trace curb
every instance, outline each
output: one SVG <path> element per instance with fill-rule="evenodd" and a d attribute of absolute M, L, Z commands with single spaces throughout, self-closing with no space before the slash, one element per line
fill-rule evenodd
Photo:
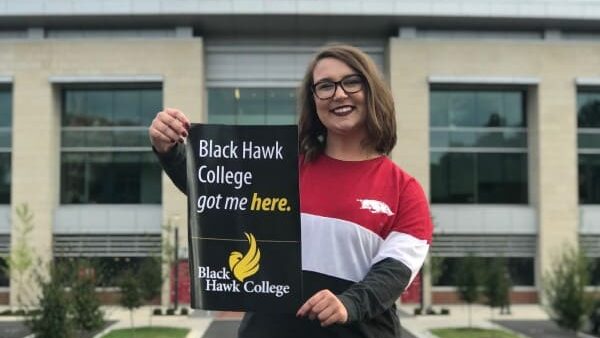
<path fill-rule="evenodd" d="M 102 331 L 92 337 L 95 338 L 99 338 L 107 334 L 111 331 L 112 331 L 114 326 L 116 326 L 119 322 L 120 321 L 116 321 L 116 322 L 111 325 L 110 325 Z"/>
<path fill-rule="evenodd" d="M 186 338 L 201 338 L 201 332 L 199 330 L 195 329 L 190 329 L 190 331 L 187 335 Z"/>

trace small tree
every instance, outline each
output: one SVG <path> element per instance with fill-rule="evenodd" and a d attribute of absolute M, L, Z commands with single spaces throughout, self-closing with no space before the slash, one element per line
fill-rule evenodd
<path fill-rule="evenodd" d="M 436 256 L 432 256 L 431 259 L 431 281 L 432 285 L 437 285 L 437 283 L 445 271 L 444 260 L 445 262 L 445 257 Z"/>
<path fill-rule="evenodd" d="M 120 286 L 121 291 L 120 304 L 125 308 L 129 309 L 130 313 L 130 322 L 132 330 L 132 335 L 134 335 L 133 310 L 141 306 L 142 300 L 142 293 L 140 289 L 140 285 L 137 278 L 133 274 L 132 272 L 128 270 L 124 274 L 121 281 Z"/>
<path fill-rule="evenodd" d="M 31 287 L 36 281 L 35 272 L 33 268 L 36 260 L 34 249 L 29 245 L 30 241 L 29 237 L 34 225 L 33 221 L 34 215 L 27 204 L 21 204 L 16 207 L 15 211 L 18 221 L 13 225 L 14 229 L 13 233 L 15 237 L 11 246 L 10 256 L 6 257 L 8 272 L 14 284 L 15 291 L 17 294 L 17 308 L 22 311 L 24 307 L 33 303 L 34 294 L 32 294 Z"/>
<path fill-rule="evenodd" d="M 455 283 L 458 289 L 459 297 L 468 304 L 469 322 L 469 327 L 472 327 L 472 313 L 471 304 L 477 301 L 479 297 L 479 288 L 481 281 L 479 259 L 472 256 L 468 256 L 463 258 L 460 262 L 455 275 L 454 274 Z"/>
<path fill-rule="evenodd" d="M 160 295 L 163 281 L 161 270 L 161 261 L 160 257 L 148 257 L 143 260 L 138 272 L 138 278 L 144 282 L 140 284 L 141 297 L 146 301 L 149 302 Z M 152 315 L 150 313 L 149 320 L 151 326 Z"/>
<path fill-rule="evenodd" d="M 72 325 L 69 315 L 71 311 L 68 295 L 64 290 L 63 279 L 59 270 L 54 266 L 50 264 L 48 280 L 44 280 L 42 276 L 38 276 L 38 281 L 41 287 L 41 296 L 39 300 L 39 312 L 30 313 L 30 317 L 27 318 L 26 324 L 37 338 L 69 338 L 74 337 Z"/>
<path fill-rule="evenodd" d="M 167 223 L 162 226 L 163 232 L 161 250 L 161 278 L 163 282 L 171 281 L 172 276 L 171 271 L 173 268 L 175 261 L 175 245 L 174 240 L 172 237 L 177 222 L 179 218 L 178 216 L 172 216 L 167 219 Z"/>
<path fill-rule="evenodd" d="M 548 304 L 547 309 L 550 316 L 559 326 L 570 330 L 577 331 L 583 326 L 585 319 L 591 308 L 591 299 L 585 295 L 585 288 L 589 281 L 586 257 L 579 251 L 571 247 L 567 247 L 556 261 L 552 268 L 544 277 L 544 289 Z"/>
<path fill-rule="evenodd" d="M 151 301 L 159 295 L 160 295 L 162 283 L 162 276 L 160 268 L 160 259 L 152 257 L 148 257 L 143 260 L 138 272 L 138 276 L 140 280 L 145 281 L 140 284 L 141 294 L 142 298 L 147 301 Z"/>
<path fill-rule="evenodd" d="M 506 265 L 506 260 L 502 258 L 493 257 L 490 262 L 490 268 L 488 271 L 484 281 L 484 294 L 487 300 L 487 303 L 490 307 L 492 315 L 495 307 L 507 306 L 508 301 L 507 301 L 510 291 L 510 282 Z"/>
<path fill-rule="evenodd" d="M 72 283 L 71 295 L 73 307 L 73 320 L 76 327 L 83 330 L 88 331 L 99 329 L 104 323 L 104 315 L 100 308 L 100 302 L 95 292 L 95 287 L 94 270 L 86 263 L 78 263 L 76 267 L 77 274 Z"/>

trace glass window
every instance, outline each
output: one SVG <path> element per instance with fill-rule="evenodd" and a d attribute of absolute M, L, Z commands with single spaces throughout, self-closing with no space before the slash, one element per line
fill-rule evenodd
<path fill-rule="evenodd" d="M 534 286 L 534 257 L 506 257 L 506 262 L 510 277 L 512 286 Z M 434 278 L 432 282 L 434 286 L 456 286 L 456 271 L 460 271 L 459 267 L 462 261 L 465 257 L 433 257 L 434 265 L 434 269 L 433 274 Z M 486 257 L 477 257 L 480 266 L 489 266 L 492 258 Z"/>
<path fill-rule="evenodd" d="M 578 133 L 578 164 L 579 202 L 582 204 L 600 204 L 600 103 L 600 89 L 598 90 L 580 90 L 577 95 Z"/>
<path fill-rule="evenodd" d="M 600 90 L 596 92 L 590 91 L 580 91 L 577 96 L 578 120 L 578 127 L 583 128 L 600 128 Z"/>
<path fill-rule="evenodd" d="M 432 203 L 528 204 L 527 136 L 524 97 L 524 92 L 519 90 L 468 90 L 432 89 L 430 97 L 430 167 Z"/>
<path fill-rule="evenodd" d="M 475 179 L 475 158 L 474 154 L 464 153 L 437 153 L 431 152 L 431 188 L 432 194 L 431 198 L 433 203 L 474 203 L 476 199 Z"/>
<path fill-rule="evenodd" d="M 11 177 L 11 155 L 8 151 L 8 153 L 0 153 L 0 204 L 10 204 Z"/>
<path fill-rule="evenodd" d="M 102 204 L 156 204 L 161 202 L 161 168 L 151 153 L 120 152 L 93 152 L 87 153 L 74 152 L 70 153 L 64 153 L 61 159 L 61 204 L 97 203 Z"/>
<path fill-rule="evenodd" d="M 5 258 L 0 258 L 0 287 L 8 287 L 10 284 L 10 278 L 8 274 L 8 266 L 7 262 Z"/>
<path fill-rule="evenodd" d="M 527 203 L 527 158 L 526 154 L 516 153 L 481 153 L 477 155 L 477 183 L 478 203 L 509 203 L 522 204 Z"/>
<path fill-rule="evenodd" d="M 600 257 L 588 257 L 589 270 L 590 274 L 590 278 L 589 285 L 591 285 L 595 286 L 600 285 Z"/>
<path fill-rule="evenodd" d="M 158 111 L 162 110 L 162 90 L 155 88 L 138 88 L 132 85 L 111 88 L 104 85 L 98 88 L 89 87 L 81 88 L 65 88 L 63 92 L 64 103 L 62 125 L 61 190 L 61 204 L 97 203 L 106 204 L 155 204 L 161 202 L 161 169 L 151 150 L 147 134 L 147 128 Z"/>
<path fill-rule="evenodd" d="M 0 127 L 12 127 L 12 100 L 11 91 L 4 87 L 0 87 Z"/>
<path fill-rule="evenodd" d="M 208 122 L 220 124 L 270 125 L 283 124 L 292 124 L 296 123 L 295 105 L 296 105 L 295 89 L 287 88 L 208 88 Z"/>
<path fill-rule="evenodd" d="M 11 131 L 12 127 L 12 98 L 10 88 L 4 86 L 0 86 L 0 204 L 10 204 L 11 176 L 11 153 L 12 135 Z M 0 282 L 2 280 L 0 275 Z"/>
<path fill-rule="evenodd" d="M 578 164 L 579 178 L 579 198 L 581 204 L 596 204 L 600 203 L 600 154 L 579 154 L 578 158 L 579 166 Z"/>

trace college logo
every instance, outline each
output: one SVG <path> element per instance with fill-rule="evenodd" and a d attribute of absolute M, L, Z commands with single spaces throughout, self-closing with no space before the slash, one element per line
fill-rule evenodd
<path fill-rule="evenodd" d="M 235 251 L 231 252 L 229 256 L 229 268 L 233 275 L 238 281 L 243 282 L 247 278 L 257 273 L 260 267 L 260 255 L 261 257 L 260 249 L 257 247 L 256 240 L 253 234 L 244 233 L 249 243 L 249 249 L 244 256 L 241 252 Z"/>
<path fill-rule="evenodd" d="M 368 210 L 372 213 L 381 213 L 390 216 L 394 215 L 394 214 L 386 203 L 377 200 L 367 199 L 357 199 L 357 200 L 361 205 L 360 209 L 364 209 Z"/>
<path fill-rule="evenodd" d="M 273 283 L 269 280 L 245 280 L 256 274 L 260 268 L 261 253 L 254 235 L 250 233 L 244 233 L 249 245 L 248 251 L 244 254 L 237 251 L 232 251 L 229 255 L 229 272 L 225 266 L 215 268 L 208 266 L 198 266 L 198 272 L 197 277 L 203 281 L 203 290 L 206 292 L 218 292 L 257 294 L 271 295 L 279 298 L 291 293 L 290 285 Z"/>

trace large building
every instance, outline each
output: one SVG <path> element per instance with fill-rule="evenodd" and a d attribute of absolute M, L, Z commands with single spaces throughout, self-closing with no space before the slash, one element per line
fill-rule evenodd
<path fill-rule="evenodd" d="M 32 230 L 25 237 L 40 258 L 66 261 L 85 257 L 109 272 L 100 284 L 105 292 L 113 291 L 120 271 L 140 264 L 143 258 L 161 253 L 161 243 L 173 236 L 163 225 L 180 228 L 180 252 L 186 259 L 186 199 L 161 172 L 150 148 L 146 130 L 156 113 L 165 106 L 181 108 L 194 122 L 253 124 L 294 123 L 297 86 L 313 53 L 326 42 L 346 42 L 361 47 L 375 59 L 394 94 L 398 124 L 398 144 L 390 157 L 421 182 L 430 199 L 436 229 L 431 253 L 434 279 L 427 273 L 422 283 L 425 302 L 456 302 L 452 274 L 465 256 L 506 257 L 512 279 L 514 302 L 537 302 L 542 294 L 544 273 L 566 245 L 582 247 L 594 263 L 600 259 L 600 1 L 516 0 L 288 0 L 86 0 L 0 0 L 0 253 L 6 255 L 22 241 L 22 222 L 15 210 L 25 203 L 34 216 Z M 0 276 L 0 303 L 15 304 L 20 296 L 17 279 Z M 591 283 L 600 284 L 600 269 L 596 263 Z"/>

